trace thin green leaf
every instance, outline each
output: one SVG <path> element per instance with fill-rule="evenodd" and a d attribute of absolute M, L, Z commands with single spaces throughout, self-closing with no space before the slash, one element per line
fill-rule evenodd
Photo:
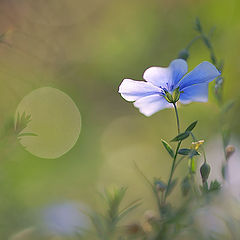
<path fill-rule="evenodd" d="M 141 203 L 139 199 L 137 200 L 136 200 L 131 203 L 126 207 L 119 212 L 118 221 L 124 217 L 129 213 L 140 205 L 141 205 Z"/>
<path fill-rule="evenodd" d="M 38 136 L 38 135 L 34 133 L 30 133 L 26 132 L 27 133 L 22 133 L 18 134 L 18 137 L 31 136 Z"/>
<path fill-rule="evenodd" d="M 191 132 L 195 127 L 198 121 L 195 121 L 189 125 L 185 131 L 186 132 Z"/>
<path fill-rule="evenodd" d="M 181 141 L 187 138 L 188 138 L 190 133 L 188 132 L 183 132 L 185 133 L 181 133 L 171 140 L 171 142 Z"/>
<path fill-rule="evenodd" d="M 174 152 L 172 148 L 165 140 L 161 139 L 161 141 L 163 145 L 168 152 L 173 159 L 174 157 Z"/>
<path fill-rule="evenodd" d="M 196 155 L 200 155 L 197 151 L 192 149 L 183 148 L 179 150 L 178 153 L 178 154 L 183 155 L 189 155 L 193 156 Z"/>
<path fill-rule="evenodd" d="M 211 192 L 215 191 L 219 191 L 221 188 L 221 184 L 216 180 L 212 181 L 211 180 L 210 187 L 209 191 Z"/>
<path fill-rule="evenodd" d="M 200 33 L 202 33 L 202 27 L 200 21 L 201 20 L 197 17 L 195 21 L 195 30 L 199 32 Z"/>

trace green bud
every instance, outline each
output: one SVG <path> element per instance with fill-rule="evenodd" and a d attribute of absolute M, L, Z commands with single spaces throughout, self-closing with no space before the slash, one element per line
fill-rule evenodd
<path fill-rule="evenodd" d="M 181 91 L 180 93 L 179 88 L 176 88 L 173 92 L 173 94 L 169 93 L 166 89 L 165 92 L 164 90 L 165 94 L 164 98 L 170 103 L 175 103 L 179 100 L 180 96 Z"/>
<path fill-rule="evenodd" d="M 207 180 L 209 176 L 211 168 L 210 169 L 210 165 L 205 162 L 201 167 L 200 170 L 201 175 L 203 183 L 205 183 Z"/>
<path fill-rule="evenodd" d="M 187 60 L 189 56 L 189 53 L 187 49 L 184 49 L 180 51 L 178 55 L 178 58 L 182 59 Z"/>
<path fill-rule="evenodd" d="M 165 91 L 165 96 L 164 97 L 169 103 L 173 103 L 173 98 L 171 94 L 167 91 Z"/>
<path fill-rule="evenodd" d="M 180 94 L 179 87 L 175 89 L 172 95 L 173 101 L 175 103 L 179 100 L 180 96 Z"/>

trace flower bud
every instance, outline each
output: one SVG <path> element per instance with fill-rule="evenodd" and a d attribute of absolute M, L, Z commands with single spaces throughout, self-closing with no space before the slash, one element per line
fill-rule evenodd
<path fill-rule="evenodd" d="M 182 59 L 187 60 L 189 56 L 189 53 L 187 49 L 184 49 L 180 51 L 178 55 L 178 58 Z"/>
<path fill-rule="evenodd" d="M 180 93 L 179 88 L 179 87 L 175 89 L 172 94 L 166 90 L 164 90 L 165 95 L 164 96 L 165 99 L 170 103 L 175 103 L 179 100 L 180 96 L 181 91 Z"/>
<path fill-rule="evenodd" d="M 173 103 L 173 98 L 171 94 L 167 91 L 165 89 L 165 94 L 164 98 L 170 103 Z"/>
<path fill-rule="evenodd" d="M 200 170 L 201 175 L 203 183 L 205 183 L 207 180 L 209 176 L 211 168 L 210 169 L 210 165 L 205 162 L 201 167 Z"/>
<path fill-rule="evenodd" d="M 227 173 L 227 168 L 228 166 L 225 162 L 222 166 L 221 172 L 222 174 L 223 179 L 226 179 Z"/>
<path fill-rule="evenodd" d="M 142 226 L 140 224 L 136 223 L 131 223 L 133 224 L 130 224 L 126 226 L 126 230 L 127 234 L 132 235 L 138 234 L 143 232 Z"/>
<path fill-rule="evenodd" d="M 227 160 L 230 158 L 235 151 L 235 147 L 232 145 L 228 145 L 225 149 L 226 156 Z"/>
<path fill-rule="evenodd" d="M 175 103 L 179 100 L 180 96 L 180 94 L 179 87 L 174 90 L 172 96 L 174 104 Z"/>

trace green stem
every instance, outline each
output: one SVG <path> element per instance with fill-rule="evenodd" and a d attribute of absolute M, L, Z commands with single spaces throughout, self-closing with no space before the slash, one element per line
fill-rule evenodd
<path fill-rule="evenodd" d="M 201 35 L 194 37 L 189 43 L 186 48 L 188 51 L 189 49 L 197 40 L 201 38 Z"/>
<path fill-rule="evenodd" d="M 172 164 L 171 169 L 171 170 L 167 186 L 166 191 L 164 197 L 164 201 L 165 203 L 169 190 L 172 180 L 173 175 L 174 173 L 176 161 L 179 149 L 182 141 L 179 141 L 176 149 Z M 176 116 L 177 122 L 178 135 L 179 133 L 180 135 L 180 125 L 178 113 L 176 103 L 173 103 L 174 108 Z"/>
<path fill-rule="evenodd" d="M 138 172 L 145 180 L 150 186 L 151 187 L 154 194 L 156 198 L 158 208 L 160 216 L 161 216 L 161 209 L 162 209 L 161 205 L 162 199 L 161 200 L 158 194 L 158 191 L 157 191 L 155 186 L 151 182 L 144 174 L 140 169 L 136 163 L 135 161 L 134 163 L 135 167 Z"/>
<path fill-rule="evenodd" d="M 180 134 L 180 125 L 178 113 L 176 103 L 173 103 L 174 108 L 176 116 L 177 122 L 178 134 Z"/>
<path fill-rule="evenodd" d="M 169 192 L 169 188 L 171 184 L 173 175 L 174 174 L 175 166 L 176 161 L 179 149 L 182 141 L 179 141 L 177 146 L 176 150 L 172 164 L 171 170 L 167 186 L 165 194 L 165 196 L 164 200 L 166 200 L 168 192 Z"/>

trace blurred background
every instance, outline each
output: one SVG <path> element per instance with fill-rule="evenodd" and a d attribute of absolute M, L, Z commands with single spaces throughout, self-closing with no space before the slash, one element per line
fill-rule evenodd
<path fill-rule="evenodd" d="M 123 78 L 141 79 L 145 69 L 151 66 L 167 66 L 197 33 L 193 30 L 195 19 L 198 15 L 206 31 L 216 25 L 216 29 L 212 39 L 217 57 L 223 58 L 225 63 L 224 76 L 226 80 L 224 87 L 224 100 L 235 99 L 237 102 L 228 117 L 235 140 L 238 141 L 240 134 L 239 120 L 240 116 L 239 108 L 240 40 L 240 2 L 236 0 L 158 0 L 93 0 L 89 1 L 75 0 L 21 0 L 0 0 L 0 31 L 1 35 L 0 52 L 0 120 L 1 124 L 0 175 L 0 239 L 8 239 L 16 233 L 36 226 L 45 216 L 44 211 L 53 205 L 55 210 L 61 205 L 68 213 L 77 204 L 86 209 L 92 208 L 101 209 L 102 201 L 97 192 L 107 187 L 115 185 L 128 187 L 126 202 L 140 198 L 144 203 L 132 214 L 131 218 L 141 217 L 146 210 L 155 209 L 155 202 L 145 182 L 135 169 L 134 160 L 148 178 L 158 177 L 164 180 L 168 177 L 171 162 L 160 142 L 161 138 L 169 140 L 176 135 L 176 125 L 174 113 L 171 109 L 163 110 L 149 118 L 142 115 L 131 104 L 124 101 L 118 93 L 118 87 Z M 61 149 L 64 145 L 64 141 L 59 145 L 58 138 L 64 139 L 71 130 L 70 142 L 71 146 L 56 157 L 41 157 L 28 151 L 18 140 L 14 132 L 13 119 L 22 99 L 33 91 L 45 87 L 59 90 L 69 98 L 74 109 L 78 109 L 75 123 L 64 119 L 65 115 L 72 116 L 57 99 L 56 106 L 62 109 L 62 118 L 54 114 L 49 108 L 40 116 L 38 121 L 49 123 L 52 128 L 60 122 L 56 131 L 61 134 L 50 140 Z M 213 97 L 211 84 L 208 103 L 195 103 L 183 106 L 179 110 L 182 128 L 195 120 L 200 120 L 195 131 L 197 137 L 206 141 L 209 151 L 213 150 L 212 146 L 219 137 L 218 108 Z M 191 48 L 190 57 L 188 62 L 190 70 L 204 60 L 209 60 L 209 53 L 200 41 Z M 36 104 L 30 105 L 34 100 L 29 99 L 30 109 L 38 109 L 38 104 L 52 102 L 51 98 L 39 95 Z M 183 163 L 177 174 L 182 175 L 187 163 Z M 171 197 L 173 202 L 180 193 L 176 192 Z M 37 121 L 32 114 L 32 124 Z M 41 135 L 41 128 L 37 134 Z"/>

